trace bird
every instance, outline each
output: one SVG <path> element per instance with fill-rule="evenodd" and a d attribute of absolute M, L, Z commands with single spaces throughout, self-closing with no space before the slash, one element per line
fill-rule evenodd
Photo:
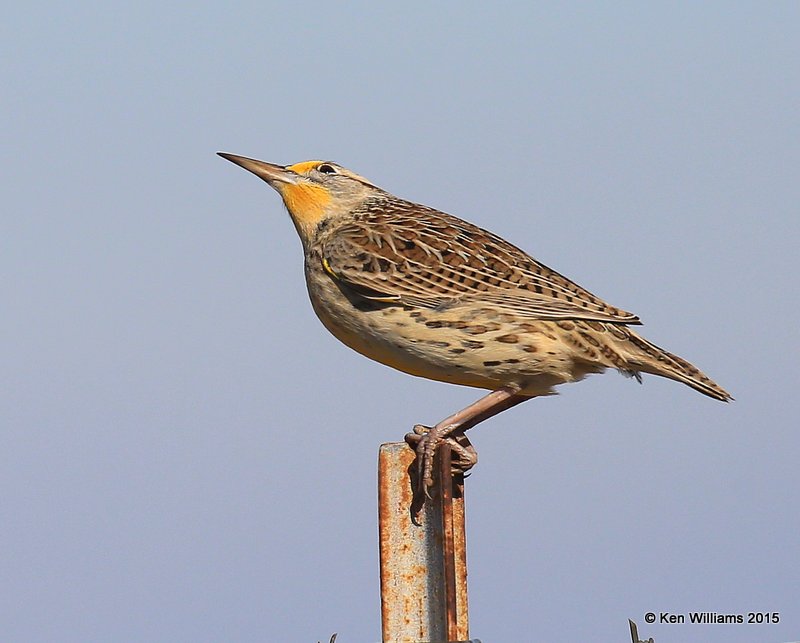
<path fill-rule="evenodd" d="M 312 160 L 284 166 L 219 151 L 218 155 L 258 176 L 279 193 L 302 242 L 306 285 L 313 309 L 324 326 L 342 343 L 371 359 L 414 376 L 491 391 L 473 403 L 431 426 L 417 424 L 405 439 L 416 451 L 418 485 L 426 494 L 433 485 L 433 459 L 439 445 L 446 443 L 452 447 L 454 471 L 467 472 L 477 461 L 477 454 L 463 432 L 497 414 L 532 398 L 554 394 L 557 385 L 580 381 L 588 375 L 614 369 L 641 382 L 642 372 L 678 381 L 717 401 L 732 401 L 731 395 L 689 362 L 642 338 L 633 328 L 643 323 L 636 315 L 609 304 L 499 236 L 443 211 L 394 196 L 370 181 L 332 161 Z"/>

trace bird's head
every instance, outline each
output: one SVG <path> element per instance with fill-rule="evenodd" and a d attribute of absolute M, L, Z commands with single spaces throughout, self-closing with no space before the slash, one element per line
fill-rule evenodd
<path fill-rule="evenodd" d="M 372 196 L 384 192 L 364 178 L 330 161 L 307 161 L 286 166 L 282 166 L 231 154 L 219 152 L 219 155 L 253 173 L 265 181 L 280 194 L 304 245 L 308 242 L 321 221 L 346 214 Z"/>

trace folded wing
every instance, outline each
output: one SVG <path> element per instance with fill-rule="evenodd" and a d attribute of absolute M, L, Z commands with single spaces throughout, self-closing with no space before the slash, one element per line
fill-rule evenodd
<path fill-rule="evenodd" d="M 322 259 L 326 272 L 362 298 L 427 308 L 441 309 L 484 302 L 499 310 L 525 318 L 544 320 L 580 319 L 625 324 L 641 324 L 637 316 L 610 305 L 560 274 L 548 268 L 500 237 L 450 215 L 414 204 L 387 210 L 385 202 L 381 207 L 366 210 L 322 243 Z M 420 215 L 409 221 L 409 208 L 415 208 Z"/>

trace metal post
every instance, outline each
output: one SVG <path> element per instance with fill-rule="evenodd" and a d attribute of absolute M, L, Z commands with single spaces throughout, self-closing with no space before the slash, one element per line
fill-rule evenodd
<path fill-rule="evenodd" d="M 451 476 L 450 446 L 442 445 L 437 456 L 437 482 L 419 514 L 415 515 L 412 506 L 413 497 L 409 472 L 414 465 L 415 453 L 404 443 L 389 443 L 381 446 L 379 454 L 379 526 L 381 581 L 382 635 L 383 643 L 405 643 L 465 641 L 469 638 L 466 575 L 466 546 L 464 522 L 463 476 Z"/>

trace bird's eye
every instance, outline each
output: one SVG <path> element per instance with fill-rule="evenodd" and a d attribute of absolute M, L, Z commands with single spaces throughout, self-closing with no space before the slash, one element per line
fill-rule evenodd
<path fill-rule="evenodd" d="M 335 167 L 329 164 L 325 163 L 318 166 L 317 169 L 319 172 L 327 174 L 334 174 L 337 172 Z"/>

